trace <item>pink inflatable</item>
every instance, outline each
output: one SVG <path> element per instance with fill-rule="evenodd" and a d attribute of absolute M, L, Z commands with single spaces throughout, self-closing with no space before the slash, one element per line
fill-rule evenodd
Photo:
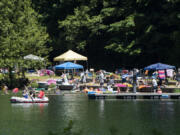
<path fill-rule="evenodd" d="M 124 84 L 119 83 L 114 86 L 121 87 L 126 87 L 126 85 Z"/>

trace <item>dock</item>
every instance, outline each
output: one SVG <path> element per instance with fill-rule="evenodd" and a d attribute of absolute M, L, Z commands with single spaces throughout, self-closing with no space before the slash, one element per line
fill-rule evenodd
<path fill-rule="evenodd" d="M 160 93 L 162 94 L 156 93 L 125 93 L 109 94 L 100 94 L 96 93 L 94 94 L 88 94 L 88 98 L 91 99 L 179 99 L 180 101 L 180 93 Z"/>
<path fill-rule="evenodd" d="M 99 88 L 103 88 L 99 85 L 80 85 L 80 89 L 81 91 L 86 88 L 90 89 L 91 88 L 95 89 Z M 166 88 L 161 88 L 164 93 L 174 93 L 175 91 L 175 89 L 179 89 L 180 88 L 172 87 L 164 87 Z M 148 93 L 152 93 L 153 92 L 153 88 L 151 87 L 148 87 L 140 89 L 136 88 L 138 93 L 139 92 L 142 93 L 140 92 L 145 93 L 147 92 Z M 125 92 L 127 88 L 128 87 L 124 87 L 120 88 L 122 92 Z M 113 87 L 112 87 L 114 91 L 117 91 L 117 87 L 115 86 Z M 133 88 L 131 87 L 129 87 L 129 91 L 132 92 L 133 92 Z M 107 86 L 105 85 L 102 87 L 105 89 L 107 89 Z"/>

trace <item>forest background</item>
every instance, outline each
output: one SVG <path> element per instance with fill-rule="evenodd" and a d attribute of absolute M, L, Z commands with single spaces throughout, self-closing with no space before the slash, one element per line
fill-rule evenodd
<path fill-rule="evenodd" d="M 7 0 L 0 0 L 0 65 L 4 67 L 13 68 L 16 64 L 20 67 L 26 67 L 29 63 L 23 60 L 23 57 L 31 53 L 45 58 L 51 62 L 53 62 L 53 58 L 70 49 L 88 57 L 88 62 L 89 68 L 112 70 L 119 68 L 142 68 L 150 64 L 160 62 L 170 64 L 179 67 L 180 65 L 180 8 L 180 0 L 99 0 Z"/>

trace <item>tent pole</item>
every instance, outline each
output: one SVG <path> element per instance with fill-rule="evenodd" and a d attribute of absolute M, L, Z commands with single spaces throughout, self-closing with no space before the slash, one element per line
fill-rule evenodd
<path fill-rule="evenodd" d="M 72 69 L 72 77 L 73 79 L 74 71 L 75 69 Z"/>
<path fill-rule="evenodd" d="M 136 78 L 137 80 L 136 76 L 137 74 L 135 69 L 133 69 L 133 92 L 136 93 Z"/>
<path fill-rule="evenodd" d="M 76 64 L 76 60 L 74 60 L 75 65 Z M 73 72 L 75 72 L 75 69 L 73 69 Z"/>

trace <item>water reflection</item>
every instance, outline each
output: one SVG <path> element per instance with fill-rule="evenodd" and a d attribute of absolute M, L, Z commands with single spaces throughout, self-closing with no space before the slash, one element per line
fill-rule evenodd
<path fill-rule="evenodd" d="M 99 108 L 100 114 L 99 112 L 99 117 L 104 117 L 104 108 L 105 100 L 100 100 L 99 103 Z"/>
<path fill-rule="evenodd" d="M 35 111 L 34 110 L 38 111 L 41 115 L 42 113 L 43 115 L 44 109 L 48 107 L 48 103 L 14 103 L 16 104 L 11 104 L 13 111 L 14 112 L 22 111 L 26 114 L 32 114 L 30 113 Z"/>
<path fill-rule="evenodd" d="M 79 131 L 79 129 L 83 129 L 83 134 L 90 135 L 106 135 L 115 134 L 126 135 L 131 134 L 136 135 L 140 135 L 144 134 L 149 135 L 157 135 L 157 133 L 162 133 L 162 135 L 180 135 L 179 123 L 180 125 L 180 102 L 178 101 L 143 100 L 114 100 L 116 99 L 108 100 L 88 100 L 87 96 L 81 95 L 70 94 L 66 94 L 62 96 L 49 96 L 50 102 L 45 104 L 39 103 L 36 104 L 32 103 L 23 103 L 11 104 L 8 97 L 0 98 L 0 106 L 1 110 L 0 121 L 0 134 L 12 135 L 17 134 L 27 135 L 30 133 L 36 135 L 48 135 L 49 132 L 56 133 L 60 135 L 62 130 L 67 127 L 70 120 L 73 120 L 74 124 L 73 126 L 73 130 Z M 9 128 L 11 130 L 9 133 Z"/>
<path fill-rule="evenodd" d="M 13 107 L 18 108 L 24 108 L 37 107 L 37 106 L 41 108 L 45 108 L 43 107 L 48 106 L 48 103 L 15 103 L 10 105 Z"/>

